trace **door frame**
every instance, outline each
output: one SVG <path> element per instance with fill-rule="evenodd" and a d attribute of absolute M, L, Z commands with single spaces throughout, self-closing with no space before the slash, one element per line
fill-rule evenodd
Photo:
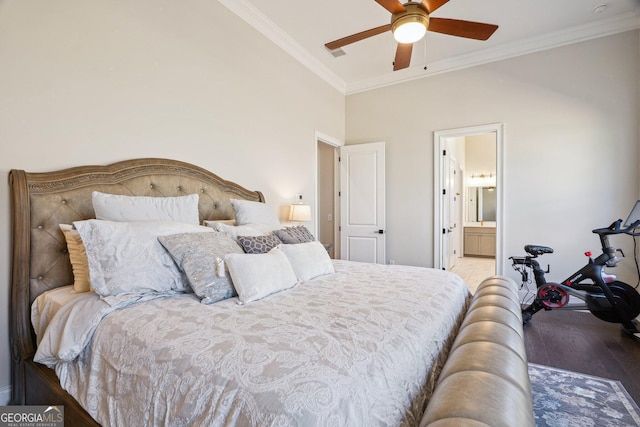
<path fill-rule="evenodd" d="M 444 169 L 444 158 L 443 151 L 445 147 L 445 140 L 449 138 L 469 136 L 477 134 L 495 133 L 496 137 L 496 196 L 497 200 L 496 213 L 496 274 L 504 274 L 504 196 L 505 191 L 504 184 L 504 149 L 505 127 L 503 123 L 493 123 L 489 124 L 435 131 L 433 136 L 434 142 L 433 168 L 434 172 L 434 215 L 433 234 L 434 238 L 433 257 L 433 267 L 439 269 L 443 269 L 443 249 L 442 228 L 444 211 L 442 200 L 442 192 L 444 181 L 443 173 Z"/>
<path fill-rule="evenodd" d="M 334 202 L 334 257 L 339 260 L 341 254 L 340 231 L 340 218 L 341 212 L 339 192 L 340 184 L 340 165 L 338 161 L 338 148 L 345 145 L 344 141 L 332 137 L 316 130 L 314 142 L 314 167 L 315 171 L 314 175 L 315 183 L 314 213 L 313 217 L 314 221 L 314 235 L 319 237 L 319 187 L 318 152 L 317 143 L 320 142 L 334 147 Z"/>

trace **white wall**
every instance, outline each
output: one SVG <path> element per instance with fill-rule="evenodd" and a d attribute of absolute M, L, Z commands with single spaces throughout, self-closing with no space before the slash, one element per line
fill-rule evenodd
<path fill-rule="evenodd" d="M 0 0 L 0 183 L 0 275 L 0 344 L 0 405 L 6 402 L 10 382 L 8 322 L 10 220 L 7 175 L 10 168 L 44 171 L 86 164 L 103 164 L 135 157 L 166 157 L 193 163 L 252 189 L 264 191 L 267 202 L 282 213 L 300 192 L 310 201 L 315 200 L 315 131 L 344 140 L 345 98 L 214 0 L 112 0 L 108 1 L 80 0 L 32 1 Z"/>
<path fill-rule="evenodd" d="M 550 278 L 563 279 L 586 261 L 582 253 L 588 250 L 599 251 L 598 239 L 590 231 L 627 214 L 639 194 L 639 88 L 640 84 L 639 31 L 632 31 L 608 37 L 353 95 L 347 96 L 347 144 L 384 140 L 387 148 L 387 255 L 398 263 L 426 266 L 433 266 L 433 131 L 500 122 L 505 124 L 504 180 L 506 256 L 523 253 L 522 246 L 527 243 L 546 244 L 555 248 L 556 254 L 547 257 L 552 266 Z M 616 270 L 623 279 L 636 282 L 632 258 Z M 506 261 L 506 273 L 516 278 Z"/>

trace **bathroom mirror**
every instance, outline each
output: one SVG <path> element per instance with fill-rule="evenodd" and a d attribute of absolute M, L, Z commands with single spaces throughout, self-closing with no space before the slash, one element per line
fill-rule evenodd
<path fill-rule="evenodd" d="M 497 201 L 495 187 L 466 187 L 465 191 L 467 203 L 466 209 L 467 215 L 466 222 L 496 221 L 496 211 Z"/>

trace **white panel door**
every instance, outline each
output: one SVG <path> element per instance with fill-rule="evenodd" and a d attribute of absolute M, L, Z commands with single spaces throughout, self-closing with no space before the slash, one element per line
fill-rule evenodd
<path fill-rule="evenodd" d="M 385 264 L 386 260 L 385 215 L 385 147 L 384 142 L 373 143 L 344 146 L 340 147 L 340 176 L 341 218 L 341 258 L 356 261 Z"/>
<path fill-rule="evenodd" d="M 443 207 L 445 211 L 443 229 L 443 253 L 446 257 L 445 264 L 447 270 L 451 270 L 455 265 L 456 259 L 456 249 L 457 229 L 456 218 L 457 212 L 456 177 L 457 161 L 447 154 L 444 161 L 445 169 L 445 179 Z"/>

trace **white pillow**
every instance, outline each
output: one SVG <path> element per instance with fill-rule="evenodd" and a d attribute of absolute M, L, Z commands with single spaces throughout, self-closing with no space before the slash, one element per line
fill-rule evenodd
<path fill-rule="evenodd" d="M 230 225 L 225 223 L 219 222 L 213 222 L 213 223 L 205 221 L 206 226 L 211 228 L 216 231 L 221 232 L 225 232 L 229 234 L 233 239 L 237 239 L 238 236 L 258 236 L 264 234 L 264 233 L 256 229 L 252 226 L 248 225 L 238 226 Z"/>
<path fill-rule="evenodd" d="M 68 224 L 59 224 L 59 227 L 63 233 L 67 244 L 67 248 L 74 278 L 73 289 L 74 292 L 86 292 L 91 290 L 89 271 L 87 256 L 82 240 L 78 231 L 74 229 L 72 225 Z"/>
<path fill-rule="evenodd" d="M 108 194 L 95 191 L 91 193 L 93 206 L 97 219 L 126 222 L 131 221 L 174 221 L 199 225 L 199 214 L 198 207 L 199 195 L 195 194 L 184 196 L 166 197 L 129 196 Z"/>
<path fill-rule="evenodd" d="M 185 291 L 190 289 L 189 283 L 178 268 L 170 255 L 156 238 L 159 236 L 190 232 L 212 232 L 210 228 L 178 222 L 118 222 L 99 220 L 86 220 L 73 222 L 81 237 L 87 254 L 91 284 L 96 293 L 104 297 L 126 294 L 136 294 L 152 292 Z"/>
<path fill-rule="evenodd" d="M 274 227 L 273 229 L 279 228 L 281 227 L 280 222 L 274 211 L 264 203 L 237 199 L 232 199 L 230 200 L 235 212 L 236 221 L 237 225 L 258 224 L 268 224 Z"/>
<path fill-rule="evenodd" d="M 302 281 L 306 281 L 318 276 L 335 273 L 333 263 L 323 245 L 317 241 L 295 244 L 283 244 L 278 247 L 287 257 L 298 280 Z"/>
<path fill-rule="evenodd" d="M 269 295 L 295 286 L 297 282 L 294 272 L 287 258 L 281 250 L 275 248 L 267 254 L 229 254 L 225 258 L 230 274 L 240 302 L 245 304 L 265 297 Z"/>
<path fill-rule="evenodd" d="M 203 221 L 203 225 L 213 228 L 215 228 L 217 224 L 225 224 L 230 226 L 234 226 L 237 224 L 236 223 L 235 219 L 230 219 L 228 220 L 205 220 Z"/>

